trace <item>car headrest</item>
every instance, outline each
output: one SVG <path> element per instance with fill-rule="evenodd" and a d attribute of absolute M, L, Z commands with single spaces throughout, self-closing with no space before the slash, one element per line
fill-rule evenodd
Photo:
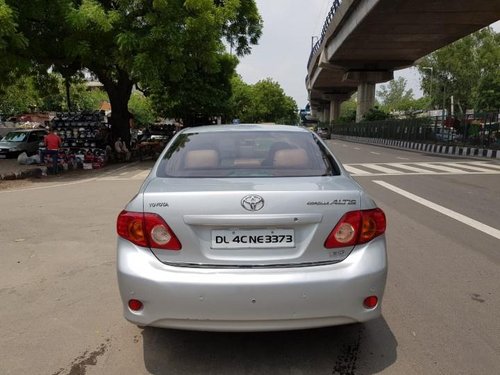
<path fill-rule="evenodd" d="M 204 150 L 198 150 L 188 151 L 185 158 L 185 168 L 188 169 L 215 168 L 219 166 L 219 156 L 217 151 L 212 149 L 208 149 Z"/>
<path fill-rule="evenodd" d="M 309 159 L 305 150 L 303 149 L 285 149 L 276 151 L 273 162 L 273 167 L 278 168 L 306 168 L 309 164 Z"/>

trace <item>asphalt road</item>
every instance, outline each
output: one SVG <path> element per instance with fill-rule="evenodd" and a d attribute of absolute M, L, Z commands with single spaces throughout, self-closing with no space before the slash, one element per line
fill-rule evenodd
<path fill-rule="evenodd" d="M 382 318 L 365 324 L 292 332 L 238 334 L 189 332 L 136 327 L 123 320 L 115 273 L 115 220 L 118 213 L 137 190 L 152 164 L 147 162 L 91 172 L 85 177 L 80 174 L 34 181 L 0 183 L 0 203 L 2 218 L 0 222 L 0 326 L 0 374 L 328 374 L 500 374 L 500 164 L 489 160 L 449 158 L 331 140 L 331 147 L 355 178 L 384 209 L 388 217 L 389 271 Z"/>

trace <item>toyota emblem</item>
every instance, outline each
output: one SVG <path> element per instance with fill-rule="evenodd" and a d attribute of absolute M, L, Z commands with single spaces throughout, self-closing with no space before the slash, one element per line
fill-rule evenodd
<path fill-rule="evenodd" d="M 264 206 L 264 200 L 261 196 L 255 195 L 250 195 L 246 196 L 242 199 L 241 204 L 243 208 L 249 211 L 257 211 L 261 210 Z"/>

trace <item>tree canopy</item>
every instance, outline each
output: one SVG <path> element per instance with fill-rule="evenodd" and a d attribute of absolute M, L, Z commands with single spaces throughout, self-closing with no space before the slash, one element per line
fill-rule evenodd
<path fill-rule="evenodd" d="M 0 92 L 4 89 L 6 85 L 10 83 L 14 77 L 14 71 L 18 69 L 23 65 L 14 52 L 17 52 L 25 48 L 27 44 L 27 39 L 18 31 L 17 14 L 8 5 L 4 0 L 0 0 Z"/>
<path fill-rule="evenodd" d="M 294 99 L 286 95 L 280 85 L 276 82 L 269 78 L 260 81 L 253 85 L 249 85 L 243 82 L 239 76 L 235 76 L 232 81 L 233 89 L 233 94 L 231 99 L 229 116 L 236 118 L 245 123 L 274 123 L 294 125 L 298 123 L 298 108 Z"/>
<path fill-rule="evenodd" d="M 422 75 L 422 87 L 426 95 L 431 97 L 432 105 L 436 108 L 442 108 L 444 102 L 448 108 L 450 101 L 452 95 L 458 111 L 464 114 L 467 109 L 482 110 L 498 110 L 500 106 L 500 34 L 495 32 L 492 28 L 485 28 L 433 53 L 422 59 L 418 65 L 418 69 Z"/>
<path fill-rule="evenodd" d="M 115 136 L 129 137 L 128 126 L 128 104 L 134 84 L 138 84 L 147 95 L 162 92 L 181 97 L 187 97 L 205 86 L 206 82 L 183 82 L 194 79 L 211 81 L 210 88 L 218 84 L 224 86 L 228 80 L 216 81 L 223 74 L 233 75 L 235 69 L 228 69 L 226 62 L 231 60 L 227 55 L 224 40 L 232 46 L 237 55 L 246 55 L 261 36 L 262 22 L 254 0 L 155 0 L 147 1 L 125 0 L 38 0 L 27 1 L 2 0 L 11 7 L 10 24 L 14 24 L 13 15 L 19 14 L 17 32 L 29 43 L 29 47 L 20 50 L 11 47 L 10 53 L 41 65 L 41 69 L 52 68 L 68 79 L 83 68 L 87 68 L 102 82 L 111 102 Z"/>
<path fill-rule="evenodd" d="M 381 89 L 377 91 L 377 95 L 380 102 L 380 110 L 391 113 L 398 112 L 403 114 L 406 116 L 412 116 L 417 110 L 423 110 L 428 108 L 428 98 L 414 99 L 413 89 L 407 89 L 407 79 L 400 77 L 390 81 L 387 84 L 381 85 Z"/>
<path fill-rule="evenodd" d="M 5 86 L 2 92 L 0 92 L 0 113 L 7 115 L 13 115 L 25 112 L 36 111 L 68 111 L 65 95 L 65 87 L 63 77 L 57 73 L 49 73 L 45 72 L 45 74 L 35 75 L 30 75 L 26 74 L 19 77 L 12 84 Z M 89 91 L 84 81 L 75 81 L 71 87 L 71 95 L 73 99 L 73 110 L 94 111 L 99 109 L 102 102 L 108 100 L 107 94 L 101 90 L 93 91 Z"/>

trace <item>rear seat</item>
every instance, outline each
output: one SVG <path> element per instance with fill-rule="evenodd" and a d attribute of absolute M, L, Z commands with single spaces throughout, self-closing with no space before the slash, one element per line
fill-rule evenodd
<path fill-rule="evenodd" d="M 203 150 L 198 150 L 188 151 L 185 156 L 184 165 L 185 169 L 193 169 L 216 168 L 219 166 L 219 155 L 217 151 L 212 149 L 207 149 Z"/>
<path fill-rule="evenodd" d="M 308 156 L 304 149 L 284 149 L 276 151 L 274 156 L 273 165 L 274 168 L 284 168 L 301 169 L 305 168 L 310 164 Z"/>

